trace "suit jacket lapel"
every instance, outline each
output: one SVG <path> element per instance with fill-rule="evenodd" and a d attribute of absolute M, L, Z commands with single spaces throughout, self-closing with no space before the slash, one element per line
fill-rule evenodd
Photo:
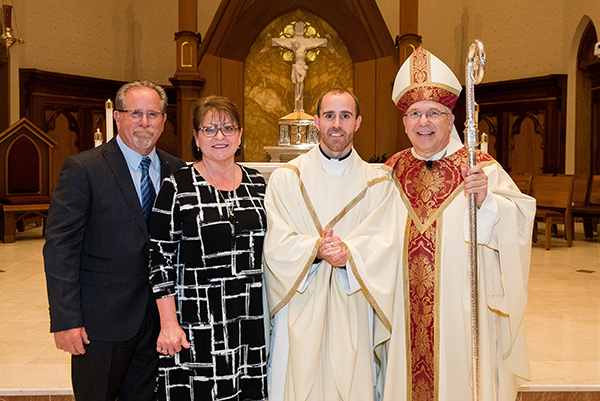
<path fill-rule="evenodd" d="M 161 150 L 157 148 L 156 147 L 156 152 L 161 164 L 160 167 L 160 173 L 161 177 L 160 181 L 159 186 L 162 185 L 163 180 L 173 173 L 172 169 L 168 160 L 164 157 L 165 153 Z M 156 188 L 157 195 L 160 189 L 161 188 Z"/>
<path fill-rule="evenodd" d="M 148 237 L 148 229 L 144 217 L 142 208 L 128 166 L 115 138 L 103 146 L 103 153 L 118 185 L 129 207 L 134 218 L 143 231 Z"/>

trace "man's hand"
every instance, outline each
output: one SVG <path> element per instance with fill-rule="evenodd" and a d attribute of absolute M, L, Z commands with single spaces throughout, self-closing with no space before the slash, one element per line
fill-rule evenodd
<path fill-rule="evenodd" d="M 187 349 L 191 347 L 187 340 L 185 332 L 181 328 L 178 323 L 174 322 L 161 327 L 157 342 L 157 352 L 161 353 L 164 355 L 169 355 L 173 356 L 181 351 L 182 347 Z"/>
<path fill-rule="evenodd" d="M 464 193 L 467 194 L 474 193 L 476 197 L 476 201 L 478 206 L 482 205 L 487 195 L 488 185 L 488 178 L 479 165 L 476 165 L 470 169 L 462 168 L 462 175 L 465 181 Z"/>
<path fill-rule="evenodd" d="M 333 235 L 333 229 L 323 229 L 323 236 L 320 243 L 317 257 L 326 261 L 335 267 L 344 267 L 347 262 L 347 254 L 345 249 L 342 244 L 342 242 L 339 237 Z"/>
<path fill-rule="evenodd" d="M 70 353 L 73 355 L 80 355 L 85 354 L 84 344 L 89 344 L 90 342 L 88 336 L 84 327 L 80 327 L 54 333 L 55 344 L 57 348 Z"/>

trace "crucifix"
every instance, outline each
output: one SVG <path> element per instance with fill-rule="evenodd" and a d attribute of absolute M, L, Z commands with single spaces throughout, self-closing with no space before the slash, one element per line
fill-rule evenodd
<path fill-rule="evenodd" d="M 293 37 L 272 38 L 272 46 L 279 46 L 291 50 L 294 54 L 294 63 L 292 66 L 291 80 L 295 85 L 295 111 L 303 110 L 303 98 L 304 80 L 308 71 L 308 66 L 305 60 L 306 55 L 309 50 L 319 47 L 326 47 L 327 39 L 321 38 L 308 38 L 304 37 L 304 22 L 299 21 L 294 24 L 295 33 Z"/>

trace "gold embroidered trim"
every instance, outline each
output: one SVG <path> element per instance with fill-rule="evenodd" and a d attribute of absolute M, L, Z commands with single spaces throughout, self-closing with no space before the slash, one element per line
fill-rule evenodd
<path fill-rule="evenodd" d="M 385 315 L 366 286 L 359 274 L 353 257 L 346 244 L 342 242 L 342 244 L 347 253 L 351 268 L 363 291 L 365 297 L 384 326 L 391 333 L 392 329 L 390 321 Z M 392 180 L 387 176 L 381 176 L 368 181 L 365 188 L 344 207 L 325 227 L 327 229 L 333 228 L 337 223 L 365 198 L 368 189 L 377 184 Z M 285 306 L 291 299 L 311 267 L 317 254 L 320 240 L 317 240 L 309 258 L 297 279 L 294 283 L 290 290 L 278 305 L 271 312 L 271 318 Z M 298 168 L 291 164 L 285 164 L 280 167 L 291 169 L 297 176 L 299 181 L 299 185 L 304 201 L 315 226 L 319 232 L 319 237 L 322 238 L 322 227 L 314 207 L 303 182 Z"/>
<path fill-rule="evenodd" d="M 392 331 L 392 326 L 388 318 L 386 317 L 381 308 L 375 300 L 371 293 L 368 290 L 363 280 L 360 276 L 358 271 L 353 257 L 349 249 L 346 244 L 342 241 L 342 245 L 346 251 L 349 264 L 356 279 L 360 285 L 363 291 L 365 297 L 373 309 L 375 313 L 387 330 L 391 333 Z"/>
<path fill-rule="evenodd" d="M 289 302 L 295 293 L 306 276 L 316 257 L 318 250 L 321 237 L 316 241 L 312 251 L 300 274 L 294 283 L 291 288 L 278 305 L 276 305 L 270 313 L 270 318 L 273 319 L 276 314 Z"/>
<path fill-rule="evenodd" d="M 439 401 L 440 363 L 439 359 L 440 351 L 440 343 L 441 323 L 440 318 L 441 292 L 441 251 L 442 245 L 443 219 L 438 220 L 436 226 L 436 232 L 435 257 L 434 308 L 434 360 L 434 401 Z"/>
<path fill-rule="evenodd" d="M 369 181 L 366 186 L 355 198 L 354 198 L 327 224 L 325 228 L 328 229 L 332 228 L 353 208 L 361 201 L 364 199 L 369 188 L 379 183 L 386 181 L 391 181 L 391 178 L 384 176 L 382 176 Z"/>
<path fill-rule="evenodd" d="M 404 308 L 405 327 L 406 371 L 407 372 L 406 377 L 407 382 L 406 391 L 407 391 L 406 398 L 407 401 L 412 401 L 412 373 L 411 375 L 412 357 L 411 344 L 412 344 L 410 327 L 410 299 L 409 276 L 409 271 L 408 252 L 403 252 L 402 270 L 403 280 Z M 405 226 L 403 246 L 403 250 L 407 250 L 410 242 L 410 234 L 411 218 L 407 218 Z"/>
<path fill-rule="evenodd" d="M 322 231 L 322 226 L 319 220 L 315 209 L 309 196 L 303 181 L 300 176 L 300 172 L 298 168 L 294 165 L 290 164 L 285 164 L 280 167 L 290 169 L 297 175 L 299 182 L 298 184 L 303 198 L 312 220 L 318 232 L 319 237 L 323 236 Z"/>

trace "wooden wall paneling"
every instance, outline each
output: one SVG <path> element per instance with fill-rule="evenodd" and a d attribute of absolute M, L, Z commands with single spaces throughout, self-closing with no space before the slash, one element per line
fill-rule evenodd
<path fill-rule="evenodd" d="M 201 95 L 203 97 L 211 95 L 221 95 L 221 84 L 222 76 L 221 57 L 209 54 L 206 54 L 202 59 L 199 66 L 199 74 L 206 80 Z"/>
<path fill-rule="evenodd" d="M 79 145 L 80 149 L 90 149 L 95 146 L 94 141 L 95 125 L 94 116 L 94 112 L 93 108 L 89 107 L 83 107 L 78 111 L 79 123 L 79 127 L 85 127 L 85 131 L 80 131 L 79 136 Z M 105 130 L 105 125 L 101 131 L 104 132 Z"/>
<path fill-rule="evenodd" d="M 236 106 L 239 112 L 241 121 L 240 122 L 241 126 L 244 127 L 244 62 L 228 59 L 221 59 L 221 94 L 231 100 Z M 244 138 L 242 135 L 242 144 L 236 155 L 236 161 L 244 161 Z"/>
<path fill-rule="evenodd" d="M 50 187 L 53 189 L 57 181 L 64 159 L 68 156 L 79 152 L 79 127 L 76 112 L 63 108 L 53 110 L 49 108 L 45 109 L 46 118 L 46 122 L 41 128 L 50 138 L 56 142 L 56 146 L 53 150 L 50 164 L 53 172 L 50 178 Z"/>
<path fill-rule="evenodd" d="M 591 154 L 592 158 L 591 163 L 591 174 L 596 175 L 600 175 L 600 86 L 592 90 L 592 120 L 591 147 Z"/>
<path fill-rule="evenodd" d="M 591 121 L 590 144 L 590 173 L 594 175 L 600 175 L 600 60 L 594 58 L 593 64 L 589 65 L 586 70 L 590 79 L 591 93 Z"/>
<path fill-rule="evenodd" d="M 92 127 L 94 134 L 98 128 L 102 132 L 104 132 L 105 128 L 106 124 L 105 126 L 106 115 L 104 111 L 96 110 L 92 110 L 92 117 L 93 125 Z M 116 125 L 113 130 L 113 132 L 116 132 Z"/>
<path fill-rule="evenodd" d="M 488 153 L 497 160 L 498 158 L 497 145 L 498 147 L 497 139 L 498 135 L 497 126 L 497 121 L 498 119 L 496 115 L 487 115 L 481 117 L 478 123 L 478 127 L 481 134 L 485 133 L 488 137 Z"/>
<path fill-rule="evenodd" d="M 354 136 L 354 146 L 359 155 L 365 160 L 369 160 L 376 153 L 376 131 L 377 127 L 376 100 L 376 96 L 377 80 L 376 76 L 377 70 L 377 64 L 375 60 L 361 62 L 355 63 L 354 74 L 354 93 L 358 98 L 360 106 L 360 113 L 362 117 L 361 127 Z"/>
<path fill-rule="evenodd" d="M 51 188 L 53 188 L 65 157 L 89 149 L 94 146 L 93 137 L 98 127 L 105 133 L 105 100 L 114 99 L 117 91 L 125 82 L 77 76 L 30 69 L 20 69 L 20 91 L 21 115 L 29 120 L 42 131 L 58 143 L 52 151 L 52 167 Z M 170 130 L 177 122 L 175 90 L 171 87 L 165 87 L 169 100 L 168 114 L 171 122 L 158 143 L 162 148 L 178 156 L 173 150 L 177 149 L 177 138 Z"/>
<path fill-rule="evenodd" d="M 9 127 L 10 115 L 10 66 L 8 49 L 4 46 L 0 46 L 0 133 Z"/>
<path fill-rule="evenodd" d="M 221 95 L 230 99 L 237 107 L 241 117 L 243 120 L 244 112 L 244 63 L 242 62 L 228 59 L 221 59 Z"/>
<path fill-rule="evenodd" d="M 167 115 L 167 119 L 164 125 L 163 132 L 157 143 L 157 147 L 173 155 L 181 155 L 180 148 L 184 148 L 186 149 L 190 148 L 190 142 L 180 143 L 177 133 L 177 111 L 175 107 L 172 108 L 175 110 L 168 110 Z M 189 131 L 193 130 L 190 126 Z"/>
<path fill-rule="evenodd" d="M 557 128 L 561 126 L 561 119 L 564 119 L 556 102 L 546 102 L 545 124 L 544 159 L 543 172 L 553 174 L 565 173 L 565 155 L 566 135 L 560 135 Z"/>
<path fill-rule="evenodd" d="M 480 106 L 479 120 L 488 118 L 497 122 L 497 134 L 495 141 L 496 158 L 501 165 L 509 171 L 511 170 L 511 153 L 516 152 L 515 156 L 527 154 L 526 150 L 517 147 L 511 148 L 511 135 L 513 135 L 513 124 L 519 117 L 529 113 L 536 115 L 543 115 L 542 123 L 543 127 L 543 161 L 542 171 L 526 171 L 522 173 L 564 173 L 565 163 L 566 119 L 566 75 L 551 75 L 540 77 L 481 84 L 475 87 L 475 100 Z M 456 117 L 458 132 L 463 136 L 465 113 L 464 90 L 454 110 Z M 539 168 L 530 166 L 528 168 Z"/>
<path fill-rule="evenodd" d="M 376 112 L 375 153 L 378 157 L 385 154 L 388 159 L 398 151 L 405 148 L 399 146 L 399 138 L 402 136 L 406 137 L 402 131 L 398 132 L 398 123 L 401 114 L 391 97 L 394 80 L 398 70 L 397 59 L 390 57 L 376 59 L 377 68 L 376 77 Z"/>
<path fill-rule="evenodd" d="M 533 172 L 542 173 L 544 153 L 542 144 L 544 139 L 543 135 L 545 130 L 543 123 L 543 114 L 541 117 L 532 113 L 525 113 L 518 116 L 513 116 L 515 122 L 512 122 L 508 153 L 509 161 L 509 167 L 511 174 L 525 174 Z"/>

